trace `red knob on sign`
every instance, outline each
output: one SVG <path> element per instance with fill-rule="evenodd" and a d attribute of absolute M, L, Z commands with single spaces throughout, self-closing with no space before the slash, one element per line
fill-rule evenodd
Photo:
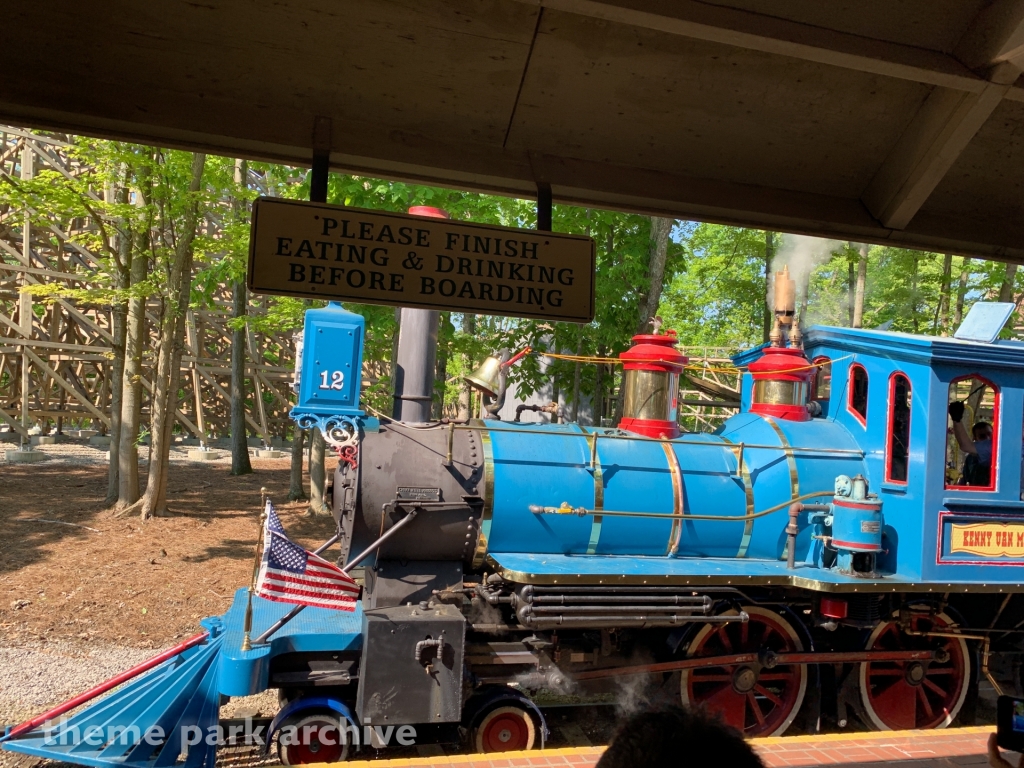
<path fill-rule="evenodd" d="M 408 214 L 413 215 L 443 219 L 449 219 L 450 217 L 448 213 L 444 210 L 436 207 L 428 206 L 413 206 L 408 209 Z"/>

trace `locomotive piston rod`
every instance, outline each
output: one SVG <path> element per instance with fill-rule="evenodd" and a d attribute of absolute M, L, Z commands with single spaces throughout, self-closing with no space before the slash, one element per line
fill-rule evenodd
<path fill-rule="evenodd" d="M 888 651 L 814 652 L 775 653 L 770 651 L 759 653 L 744 653 L 705 657 L 693 657 L 676 661 L 629 667 L 623 667 L 593 670 L 574 674 L 573 679 L 577 681 L 600 679 L 611 677 L 669 672 L 691 669 L 749 664 L 754 664 L 768 669 L 781 665 L 798 665 L 839 663 L 936 661 L 936 651 L 926 650 L 895 650 Z"/>

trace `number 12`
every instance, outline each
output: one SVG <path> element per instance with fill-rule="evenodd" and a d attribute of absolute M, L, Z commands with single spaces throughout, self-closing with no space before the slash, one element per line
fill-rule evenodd
<path fill-rule="evenodd" d="M 343 390 L 344 376 L 343 372 L 339 370 L 331 372 L 325 371 L 321 372 L 321 380 L 319 388 L 320 389 Z M 328 383 L 329 372 L 330 374 L 330 383 Z"/>

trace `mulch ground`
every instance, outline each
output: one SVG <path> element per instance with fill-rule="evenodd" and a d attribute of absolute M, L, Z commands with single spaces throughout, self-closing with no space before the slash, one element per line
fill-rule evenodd
<path fill-rule="evenodd" d="M 71 638 L 127 646 L 162 648 L 196 631 L 199 619 L 225 611 L 236 588 L 249 584 L 257 535 L 261 487 L 266 487 L 291 538 L 313 548 L 335 531 L 331 516 L 308 517 L 306 502 L 287 503 L 289 459 L 253 460 L 254 474 L 234 477 L 224 465 L 171 463 L 168 485 L 171 517 L 141 520 L 137 517 L 115 518 L 104 506 L 108 473 L 103 466 L 5 465 L 0 473 L 0 635 L 6 643 Z"/>

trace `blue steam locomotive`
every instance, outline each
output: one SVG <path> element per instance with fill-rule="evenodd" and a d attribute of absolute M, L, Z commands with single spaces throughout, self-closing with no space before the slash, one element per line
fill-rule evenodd
<path fill-rule="evenodd" d="M 547 732 L 542 705 L 550 700 L 608 701 L 625 679 L 655 684 L 690 705 L 705 705 L 749 736 L 780 734 L 792 727 L 938 728 L 972 718 L 980 675 L 993 679 L 989 664 L 1021 650 L 1024 515 L 1021 434 L 1024 419 L 1024 344 L 1004 341 L 989 343 L 822 326 L 802 334 L 784 310 L 770 345 L 740 353 L 742 408 L 713 434 L 678 434 L 677 385 L 686 363 L 671 333 L 639 336 L 623 358 L 623 419 L 616 428 L 487 420 L 418 424 L 368 417 L 359 405 L 363 319 L 335 305 L 307 312 L 296 418 L 301 426 L 319 428 L 341 457 L 331 487 L 338 548 L 324 555 L 366 566 L 362 600 L 353 613 L 310 607 L 282 624 L 289 607 L 239 593 L 226 615 L 204 620 L 201 640 L 50 730 L 11 731 L 4 748 L 89 765 L 212 765 L 215 746 L 181 735 L 215 728 L 222 699 L 278 688 L 283 706 L 262 738 L 277 737 L 285 764 L 343 760 L 361 746 L 390 746 L 406 727 L 418 742 L 464 740 L 477 752 L 529 749 L 543 744 Z M 116 725 L 143 735 L 89 746 L 66 739 L 69 733 Z M 155 724 L 166 736 L 149 745 L 144 736 Z M 304 735 L 288 742 L 280 736 L 289 726 Z"/>

